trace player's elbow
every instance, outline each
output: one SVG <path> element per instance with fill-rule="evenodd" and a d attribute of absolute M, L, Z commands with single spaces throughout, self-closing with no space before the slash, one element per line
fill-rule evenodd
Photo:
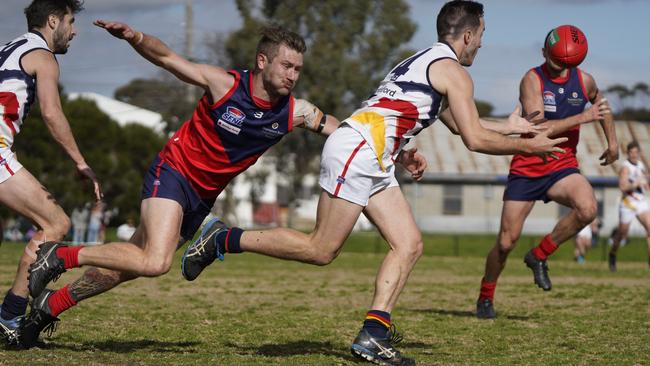
<path fill-rule="evenodd" d="M 473 152 L 479 152 L 481 149 L 483 145 L 481 140 L 478 136 L 474 135 L 464 135 L 466 136 L 462 136 L 464 144 L 468 149 L 469 150 Z"/>
<path fill-rule="evenodd" d="M 62 114 L 62 112 L 59 108 L 55 107 L 42 107 L 41 110 L 41 115 L 42 119 L 47 123 L 50 123 L 57 120 Z"/>

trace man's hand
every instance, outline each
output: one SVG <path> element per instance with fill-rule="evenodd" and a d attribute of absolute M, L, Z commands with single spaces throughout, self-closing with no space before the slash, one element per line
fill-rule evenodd
<path fill-rule="evenodd" d="M 618 159 L 619 155 L 618 146 L 610 146 L 599 158 L 601 161 L 600 165 L 603 166 L 609 165 L 616 161 Z"/>
<path fill-rule="evenodd" d="M 583 112 L 586 120 L 588 122 L 599 120 L 603 120 L 607 114 L 611 114 L 611 110 L 606 98 L 602 98 L 596 102 L 589 108 Z"/>
<path fill-rule="evenodd" d="M 549 129 L 538 134 L 534 137 L 530 139 L 525 140 L 531 144 L 529 146 L 531 154 L 542 154 L 544 155 L 549 154 L 552 158 L 557 159 L 556 153 L 566 153 L 563 149 L 556 146 L 557 145 L 565 142 L 569 139 L 567 137 L 563 137 L 552 139 L 551 140 L 548 136 L 552 131 Z"/>
<path fill-rule="evenodd" d="M 117 38 L 126 40 L 130 42 L 137 41 L 141 40 L 142 34 L 138 35 L 139 32 L 135 31 L 126 24 L 124 23 L 111 21 L 99 20 L 95 20 L 93 24 L 108 31 L 112 35 Z"/>
<path fill-rule="evenodd" d="M 513 113 L 511 113 L 506 122 L 509 130 L 511 134 L 531 134 L 535 135 L 545 130 L 546 127 L 539 125 L 547 120 L 544 118 L 540 118 L 536 120 L 534 118 L 538 116 L 541 113 L 538 111 L 533 112 L 523 117 L 520 117 L 520 107 L 518 106 Z"/>
<path fill-rule="evenodd" d="M 104 195 L 97 177 L 91 168 L 86 164 L 78 164 L 77 169 L 81 176 L 88 179 L 93 183 L 94 187 L 94 192 L 96 197 L 96 201 L 101 201 Z"/>
<path fill-rule="evenodd" d="M 418 181 L 422 179 L 425 170 L 428 164 L 425 158 L 422 154 L 417 153 L 417 148 L 413 148 L 411 149 L 402 151 L 399 156 L 398 161 L 411 175 L 414 180 Z"/>

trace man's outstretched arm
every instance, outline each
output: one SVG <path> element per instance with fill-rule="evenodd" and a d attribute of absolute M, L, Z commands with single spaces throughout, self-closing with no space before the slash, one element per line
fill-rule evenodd
<path fill-rule="evenodd" d="M 199 86 L 206 90 L 210 90 L 213 94 L 213 98 L 217 98 L 226 92 L 234 84 L 234 78 L 223 69 L 217 66 L 194 63 L 182 57 L 169 48 L 166 44 L 156 37 L 132 29 L 129 25 L 119 22 L 97 20 L 93 23 L 99 27 L 105 29 L 112 35 L 117 38 L 126 40 L 138 53 L 152 63 L 170 72 L 182 81 Z"/>

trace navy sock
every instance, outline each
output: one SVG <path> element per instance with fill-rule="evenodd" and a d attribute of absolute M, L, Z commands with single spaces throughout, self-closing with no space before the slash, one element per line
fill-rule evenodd
<path fill-rule="evenodd" d="M 391 323 L 390 318 L 390 313 L 382 311 L 376 310 L 370 310 L 367 314 L 363 324 L 363 328 L 373 337 L 378 338 L 385 338 L 388 331 Z"/>
<path fill-rule="evenodd" d="M 222 253 L 242 253 L 242 250 L 240 246 L 240 240 L 244 231 L 240 228 L 234 227 L 227 231 L 223 231 L 216 236 L 217 245 L 219 246 L 219 251 Z"/>
<path fill-rule="evenodd" d="M 28 303 L 28 299 L 18 296 L 14 294 L 9 290 L 6 295 L 2 304 L 0 315 L 3 319 L 8 320 L 25 314 Z"/>

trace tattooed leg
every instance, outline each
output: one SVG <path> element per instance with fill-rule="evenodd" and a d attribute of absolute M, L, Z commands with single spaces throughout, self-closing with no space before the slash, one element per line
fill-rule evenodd
<path fill-rule="evenodd" d="M 137 275 L 128 273 L 92 267 L 91 267 L 79 278 L 69 285 L 70 294 L 74 301 L 77 302 L 97 295 L 107 291 L 115 287 L 121 283 L 137 278 Z"/>

